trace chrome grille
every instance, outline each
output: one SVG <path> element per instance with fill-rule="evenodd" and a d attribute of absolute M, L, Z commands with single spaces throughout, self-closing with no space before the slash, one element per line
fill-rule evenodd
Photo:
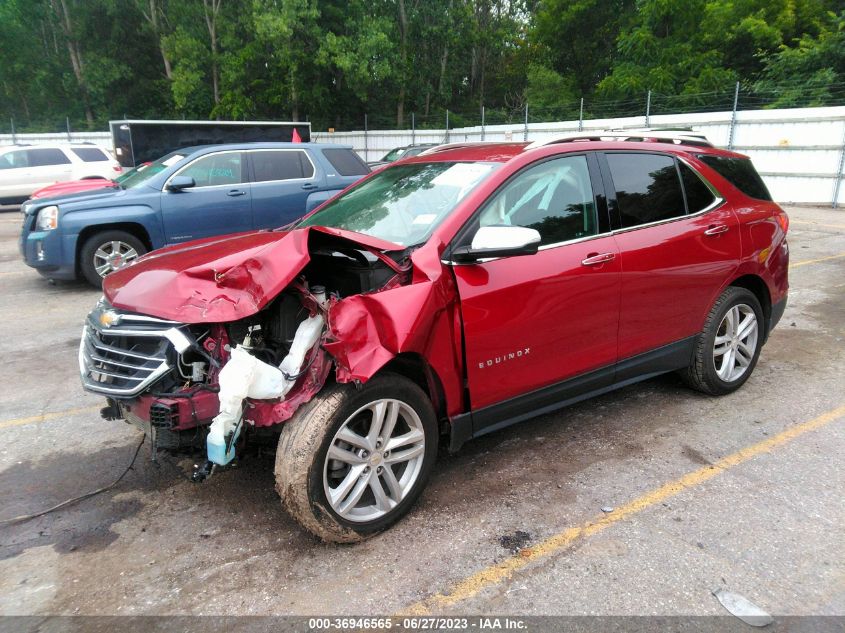
<path fill-rule="evenodd" d="M 89 315 L 83 330 L 79 353 L 81 379 L 86 390 L 109 395 L 129 397 L 139 394 L 169 372 L 172 366 L 168 357 L 175 353 L 169 350 L 174 333 L 181 324 L 143 316 L 120 313 L 120 324 L 109 327 L 101 325 L 98 320 L 101 310 L 97 309 Z"/>

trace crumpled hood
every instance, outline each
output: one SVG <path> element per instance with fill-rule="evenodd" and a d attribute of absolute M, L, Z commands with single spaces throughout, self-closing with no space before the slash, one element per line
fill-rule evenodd
<path fill-rule="evenodd" d="M 198 240 L 157 250 L 105 278 L 103 288 L 107 300 L 116 308 L 186 323 L 237 321 L 258 312 L 297 277 L 310 260 L 308 245 L 312 232 L 338 238 L 355 246 L 387 251 L 404 250 L 402 246 L 358 233 L 323 227 L 308 227 L 289 231 L 260 231 Z"/>

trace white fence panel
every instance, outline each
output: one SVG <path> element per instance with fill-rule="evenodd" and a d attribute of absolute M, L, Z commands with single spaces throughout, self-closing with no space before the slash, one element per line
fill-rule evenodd
<path fill-rule="evenodd" d="M 654 115 L 649 118 L 650 127 L 690 127 L 705 134 L 716 146 L 727 147 L 730 143 L 733 118 L 733 149 L 751 157 L 776 200 L 787 203 L 832 204 L 837 182 L 842 180 L 841 170 L 845 145 L 845 106 L 833 107 L 792 109 Z M 367 161 L 376 161 L 393 148 L 414 143 L 429 143 L 495 141 L 501 142 L 546 140 L 560 134 L 579 131 L 579 121 L 529 123 L 527 127 L 522 123 L 445 129 L 351 131 L 347 132 L 312 132 L 312 140 L 350 145 Z M 584 131 L 645 127 L 645 116 L 631 117 L 587 120 L 580 123 Z M 68 134 L 18 134 L 13 138 L 17 143 L 68 143 Z M 87 141 L 112 150 L 109 132 L 81 132 L 70 135 L 74 142 Z M 839 186 L 838 203 L 845 204 L 845 182 Z M 13 143 L 12 135 L 4 134 L 0 136 L 0 145 Z"/>
<path fill-rule="evenodd" d="M 113 151 L 111 136 L 109 132 L 72 132 L 70 136 L 66 133 L 53 133 L 43 134 L 39 133 L 11 134 L 0 134 L 0 146 L 15 144 L 25 144 L 38 145 L 36 144 L 79 143 L 86 142 L 93 143 L 109 151 Z"/>
<path fill-rule="evenodd" d="M 737 112 L 733 132 L 733 149 L 751 157 L 776 200 L 785 203 L 831 204 L 837 180 L 843 178 L 839 172 L 845 145 L 845 107 L 744 111 Z M 526 126 L 520 123 L 502 125 L 480 126 L 450 129 L 430 130 L 377 131 L 325 133 L 317 135 L 319 141 L 350 144 L 368 161 L 377 160 L 392 148 L 413 143 L 471 142 L 486 141 L 522 141 L 526 135 Z M 716 146 L 727 147 L 731 140 L 731 123 L 734 113 L 728 111 L 650 116 L 650 127 L 688 127 L 705 134 Z M 527 141 L 546 140 L 558 135 L 579 130 L 579 121 L 531 123 L 527 126 Z M 646 126 L 645 116 L 587 120 L 580 123 L 585 132 L 617 128 L 637 128 Z M 839 189 L 838 204 L 845 204 L 845 182 Z"/>

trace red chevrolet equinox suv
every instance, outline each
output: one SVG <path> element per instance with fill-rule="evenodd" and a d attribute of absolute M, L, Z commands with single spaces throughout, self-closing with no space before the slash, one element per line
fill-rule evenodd
<path fill-rule="evenodd" d="M 788 284 L 787 215 L 776 205 L 747 157 L 715 148 L 695 134 L 615 133 L 568 135 L 542 142 L 444 145 L 373 173 L 291 226 L 164 247 L 105 278 L 104 296 L 86 320 L 78 358 L 84 388 L 107 397 L 103 417 L 133 422 L 150 435 L 154 450 L 202 449 L 209 458 L 194 474 L 197 481 L 226 466 L 249 442 L 278 441 L 274 478 L 284 506 L 304 528 L 326 541 L 353 542 L 383 530 L 407 513 L 431 475 L 440 442 L 455 451 L 467 440 L 631 383 L 676 370 L 691 388 L 716 396 L 734 392 L 751 376 L 765 341 L 785 310 Z"/>

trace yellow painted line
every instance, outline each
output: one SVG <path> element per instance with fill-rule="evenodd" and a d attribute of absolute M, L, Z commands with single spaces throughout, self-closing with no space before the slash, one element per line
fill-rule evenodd
<path fill-rule="evenodd" d="M 85 413 L 89 413 L 98 411 L 103 407 L 97 406 L 91 406 L 87 407 L 83 407 L 54 412 L 43 413 L 39 415 L 0 421 L 0 429 L 18 426 L 41 423 L 50 420 L 62 417 Z"/>
<path fill-rule="evenodd" d="M 795 224 L 813 226 L 828 228 L 832 228 L 845 229 L 845 225 L 835 224 L 819 223 L 815 222 L 794 220 L 790 218 L 790 224 Z"/>
<path fill-rule="evenodd" d="M 790 264 L 789 268 L 791 269 L 806 265 L 818 263 L 839 258 L 845 257 L 845 253 L 841 253 L 835 255 L 809 260 L 800 261 Z"/>
<path fill-rule="evenodd" d="M 579 526 L 572 527 L 554 535 L 542 542 L 498 563 L 480 570 L 458 582 L 446 593 L 438 593 L 411 605 L 402 613 L 410 615 L 426 615 L 474 597 L 482 591 L 509 579 L 519 570 L 534 562 L 557 554 L 578 540 L 599 532 L 625 519 L 657 505 L 669 498 L 698 485 L 734 467 L 784 444 L 800 436 L 830 423 L 845 415 L 845 404 L 808 421 L 789 428 L 763 441 L 745 448 L 725 457 L 711 465 L 689 473 L 646 494 L 607 514 L 602 515 Z"/>

